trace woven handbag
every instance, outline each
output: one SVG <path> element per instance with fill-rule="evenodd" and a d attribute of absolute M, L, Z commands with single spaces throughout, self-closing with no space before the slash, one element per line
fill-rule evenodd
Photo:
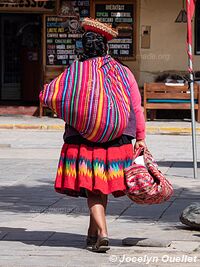
<path fill-rule="evenodd" d="M 126 193 L 129 198 L 133 201 L 138 204 L 159 204 L 168 200 L 172 196 L 173 192 L 173 188 L 170 182 L 169 182 L 158 168 L 158 166 L 148 149 L 143 147 L 139 147 L 135 152 L 135 154 L 132 165 L 124 170 L 125 174 L 125 179 L 127 187 Z M 144 161 L 144 165 L 134 163 L 134 161 L 138 156 L 143 156 Z"/>
<path fill-rule="evenodd" d="M 123 65 L 120 64 L 107 54 L 105 57 L 98 57 L 93 59 L 89 59 L 82 62 L 78 61 L 75 61 L 58 77 L 45 86 L 43 91 L 40 96 L 41 102 L 46 105 L 56 113 L 59 118 L 63 119 L 66 123 L 74 128 L 85 138 L 91 141 L 103 143 L 104 142 L 110 141 L 121 136 L 128 124 L 130 112 L 130 86 L 127 72 Z"/>

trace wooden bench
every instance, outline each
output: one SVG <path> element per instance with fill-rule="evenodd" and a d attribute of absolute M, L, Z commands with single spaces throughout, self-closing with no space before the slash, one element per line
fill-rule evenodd
<path fill-rule="evenodd" d="M 168 86 L 163 83 L 145 83 L 144 86 L 144 113 L 146 121 L 147 119 L 147 110 L 151 110 L 151 119 L 156 119 L 156 110 L 166 109 L 171 110 L 187 110 L 191 109 L 190 98 L 190 93 L 188 87 L 188 85 L 181 86 Z M 200 87 L 199 85 L 195 83 L 194 86 L 195 109 L 196 115 L 196 119 L 199 123 L 200 121 Z"/>
<path fill-rule="evenodd" d="M 39 104 L 39 117 L 42 117 L 43 116 L 46 109 L 50 109 L 40 101 Z"/>
<path fill-rule="evenodd" d="M 46 111 L 48 110 L 52 115 L 53 116 L 54 116 L 54 112 L 53 111 L 49 109 L 49 107 L 45 105 L 40 101 L 39 102 L 39 117 L 41 117 L 45 115 L 46 115 Z"/>

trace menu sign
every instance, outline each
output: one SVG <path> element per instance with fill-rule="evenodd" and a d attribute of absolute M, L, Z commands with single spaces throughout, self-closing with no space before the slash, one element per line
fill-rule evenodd
<path fill-rule="evenodd" d="M 89 16 L 89 12 L 90 8 L 89 5 L 89 1 L 73 1 L 73 11 L 72 16 L 68 15 L 62 16 L 46 16 L 46 65 L 68 65 L 72 63 L 82 51 L 82 45 L 81 38 L 83 33 L 80 22 L 84 16 Z"/>
<path fill-rule="evenodd" d="M 117 38 L 109 42 L 109 49 L 110 53 L 112 56 L 121 58 L 125 59 L 129 59 L 133 58 L 135 54 L 134 35 L 135 22 L 134 19 L 134 3 L 130 3 L 132 4 L 95 4 L 95 17 L 101 21 L 105 23 L 111 24 L 113 27 L 118 29 L 119 34 Z"/>

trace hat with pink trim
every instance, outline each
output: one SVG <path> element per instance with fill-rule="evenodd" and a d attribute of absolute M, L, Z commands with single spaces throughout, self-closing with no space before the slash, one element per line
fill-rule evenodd
<path fill-rule="evenodd" d="M 114 30 L 111 25 L 103 23 L 96 19 L 88 18 L 84 18 L 82 22 L 82 26 L 85 30 L 86 31 L 90 31 L 101 34 L 103 36 L 109 41 L 118 36 L 118 32 L 115 28 Z"/>

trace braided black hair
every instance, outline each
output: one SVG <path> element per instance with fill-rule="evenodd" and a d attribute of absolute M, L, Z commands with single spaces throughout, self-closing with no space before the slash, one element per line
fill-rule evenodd
<path fill-rule="evenodd" d="M 97 33 L 93 32 L 85 32 L 83 35 L 82 39 L 83 49 L 83 54 L 81 57 L 81 61 L 83 61 L 90 58 L 97 57 L 105 56 L 107 53 L 108 48 L 107 39 L 103 36 Z"/>

